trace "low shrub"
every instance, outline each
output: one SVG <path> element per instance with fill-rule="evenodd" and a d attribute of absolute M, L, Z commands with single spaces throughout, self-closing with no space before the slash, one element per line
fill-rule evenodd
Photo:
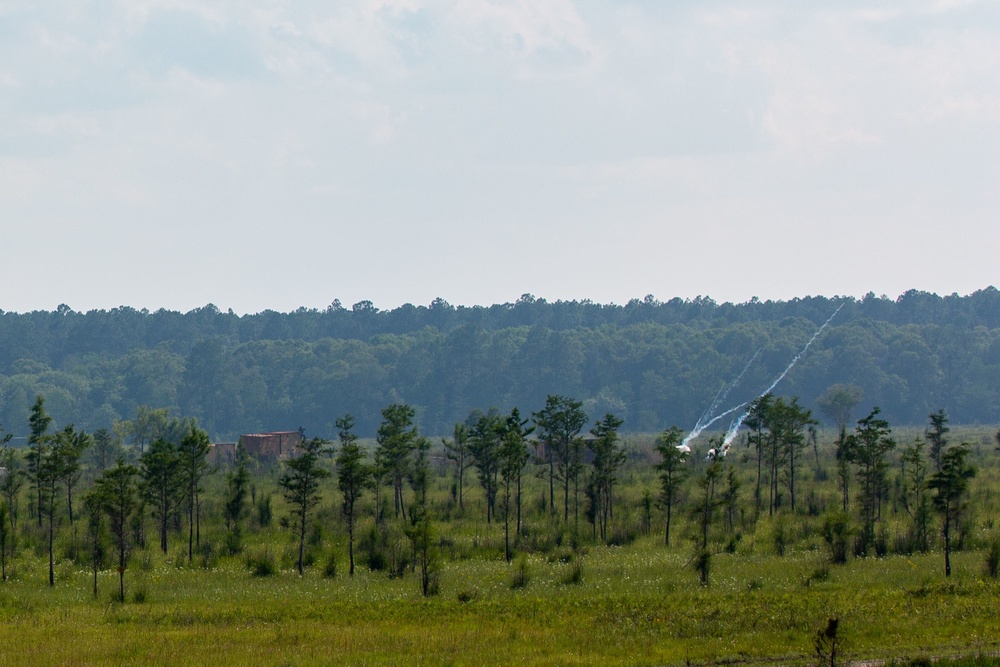
<path fill-rule="evenodd" d="M 560 581 L 565 585 L 578 585 L 582 583 L 583 577 L 583 572 L 581 560 L 576 560 L 571 563 L 569 568 Z"/>
<path fill-rule="evenodd" d="M 323 572 L 323 576 L 326 578 L 335 578 L 337 573 L 337 562 L 335 553 L 331 552 L 328 557 L 324 565 Z"/>
<path fill-rule="evenodd" d="M 1000 538 L 994 538 L 990 543 L 984 559 L 984 567 L 987 575 L 996 580 L 1000 574 Z"/>
<path fill-rule="evenodd" d="M 218 566 L 220 557 L 218 551 L 213 542 L 206 540 L 201 545 L 199 549 L 200 559 L 200 564 L 203 569 L 212 569 Z"/>
<path fill-rule="evenodd" d="M 272 510 L 271 495 L 260 497 L 256 505 L 256 516 L 257 522 L 260 527 L 267 527 L 271 525 L 273 514 Z"/>
<path fill-rule="evenodd" d="M 847 513 L 840 511 L 834 511 L 825 516 L 823 526 L 823 536 L 830 549 L 831 562 L 835 564 L 846 564 L 850 539 L 854 532 L 850 517 Z"/>
<path fill-rule="evenodd" d="M 522 556 L 517 559 L 514 565 L 514 570 L 511 581 L 511 588 L 516 590 L 526 588 L 530 580 L 530 574 L 526 557 Z"/>
<path fill-rule="evenodd" d="M 237 555 L 243 552 L 243 544 L 241 531 L 237 527 L 226 533 L 225 542 L 225 550 L 228 555 Z"/>
<path fill-rule="evenodd" d="M 275 575 L 277 571 L 276 561 L 273 553 L 268 549 L 264 549 L 248 555 L 246 561 L 246 566 L 254 577 L 266 577 Z"/>
<path fill-rule="evenodd" d="M 783 557 L 791 539 L 790 531 L 785 518 L 781 515 L 774 524 L 774 530 L 772 536 L 776 556 Z"/>

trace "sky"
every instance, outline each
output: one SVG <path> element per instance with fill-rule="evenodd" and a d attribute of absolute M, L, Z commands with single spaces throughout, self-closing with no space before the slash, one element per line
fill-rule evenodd
<path fill-rule="evenodd" d="M 620 304 L 650 294 L 662 300 L 709 296 L 720 302 L 876 293 L 894 297 L 907 290 L 966 294 L 997 283 L 1000 236 L 1000 3 L 953 0 L 797 1 L 576 0 L 130 0 L 0 1 L 0 310 L 21 312 L 67 305 L 78 311 L 125 306 L 186 311 L 209 304 L 243 313 L 372 301 L 381 310 L 443 298 L 456 306 L 513 302 L 522 295 Z"/>

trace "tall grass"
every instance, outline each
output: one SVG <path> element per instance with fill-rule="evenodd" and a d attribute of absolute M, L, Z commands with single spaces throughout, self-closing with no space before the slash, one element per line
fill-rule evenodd
<path fill-rule="evenodd" d="M 606 665 L 754 663 L 804 663 L 814 659 L 814 637 L 836 617 L 844 659 L 907 661 L 956 655 L 972 659 L 1000 651 L 1000 582 L 992 576 L 1000 559 L 993 519 L 1000 504 L 1000 470 L 990 462 L 991 446 L 975 453 L 981 472 L 974 481 L 964 549 L 953 556 L 955 576 L 944 578 L 941 554 L 894 547 L 909 528 L 907 514 L 892 501 L 886 504 L 882 524 L 888 552 L 884 557 L 854 558 L 852 512 L 842 513 L 833 478 L 806 480 L 801 511 L 757 516 L 752 503 L 753 470 L 733 454 L 743 477 L 744 492 L 732 531 L 727 527 L 711 557 L 710 585 L 701 587 L 682 512 L 677 515 L 672 548 L 664 548 L 659 513 L 648 502 L 657 480 L 639 442 L 621 479 L 609 547 L 593 542 L 586 523 L 576 530 L 550 514 L 537 479 L 527 485 L 524 528 L 514 541 L 517 553 L 512 565 L 504 562 L 502 526 L 486 522 L 481 491 L 466 489 L 464 513 L 450 500 L 450 480 L 439 470 L 430 493 L 431 510 L 439 523 L 440 595 L 426 599 L 410 566 L 411 548 L 398 526 L 374 527 L 370 494 L 362 501 L 354 577 L 347 576 L 345 529 L 331 488 L 308 541 L 313 565 L 301 578 L 294 569 L 294 546 L 280 524 L 286 508 L 269 478 L 258 479 L 255 508 L 234 549 L 225 532 L 205 523 L 200 556 L 189 564 L 185 549 L 137 549 L 126 575 L 126 603 L 112 600 L 119 574 L 108 569 L 98 574 L 99 597 L 92 597 L 92 572 L 66 533 L 56 570 L 56 587 L 47 587 L 47 552 L 28 526 L 20 535 L 9 581 L 0 583 L 0 665 L 109 664 L 553 664 Z"/>
<path fill-rule="evenodd" d="M 150 551 L 145 567 L 130 569 L 129 603 L 111 602 L 116 572 L 100 574 L 101 599 L 91 599 L 89 571 L 63 562 L 57 587 L 43 586 L 45 562 L 25 555 L 15 578 L 0 587 L 0 633 L 4 664 L 141 663 L 296 664 L 505 663 L 652 664 L 708 663 L 729 660 L 760 662 L 808 659 L 816 631 L 831 617 L 839 617 L 846 656 L 857 658 L 892 658 L 996 652 L 1000 626 L 995 607 L 1000 586 L 981 572 L 982 554 L 968 552 L 956 555 L 958 575 L 947 581 L 939 572 L 938 554 L 850 560 L 846 565 L 830 567 L 823 551 L 792 551 L 781 557 L 771 554 L 721 554 L 714 557 L 711 587 L 701 587 L 684 550 L 664 550 L 654 538 L 644 538 L 627 547 L 597 548 L 567 563 L 524 554 L 511 566 L 499 559 L 446 561 L 441 572 L 441 597 L 425 599 L 413 574 L 397 578 L 360 568 L 354 577 L 324 577 L 320 566 L 299 577 L 292 568 L 279 569 L 268 577 L 255 577 L 240 558 L 220 558 L 217 568 L 177 567 L 169 558 Z M 511 586 L 519 570 L 530 573 L 530 586 Z M 141 605 L 132 601 L 139 590 L 145 598 Z"/>

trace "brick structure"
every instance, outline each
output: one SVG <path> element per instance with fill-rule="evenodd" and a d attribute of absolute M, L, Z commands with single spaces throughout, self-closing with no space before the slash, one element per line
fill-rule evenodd
<path fill-rule="evenodd" d="M 285 460 L 300 454 L 304 435 L 299 431 L 284 431 L 280 432 L 273 432 L 241 435 L 239 441 L 240 445 L 248 455 L 260 461 L 272 462 Z"/>

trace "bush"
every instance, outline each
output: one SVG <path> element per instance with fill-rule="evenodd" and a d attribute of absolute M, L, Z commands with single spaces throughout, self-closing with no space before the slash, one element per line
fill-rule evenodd
<path fill-rule="evenodd" d="M 246 564 L 253 576 L 262 577 L 272 576 L 276 574 L 277 570 L 275 558 L 273 554 L 269 549 L 262 550 L 247 556 Z"/>
<path fill-rule="evenodd" d="M 559 548 L 550 553 L 547 558 L 548 562 L 553 563 L 561 563 L 566 564 L 572 562 L 574 559 L 574 551 L 569 548 Z"/>
<path fill-rule="evenodd" d="M 312 525 L 307 538 L 307 544 L 312 547 L 316 547 L 322 544 L 323 532 L 322 524 L 317 521 Z"/>
<path fill-rule="evenodd" d="M 883 557 L 888 554 L 888 544 L 889 540 L 888 536 L 888 532 L 884 524 L 882 524 L 876 534 L 874 544 L 875 552 L 877 557 Z"/>
<path fill-rule="evenodd" d="M 791 537 L 787 522 L 783 516 L 779 516 L 774 526 L 773 541 L 776 555 L 780 557 L 784 556 Z"/>
<path fill-rule="evenodd" d="M 568 571 L 561 580 L 564 585 L 577 585 L 582 583 L 582 564 L 580 560 L 575 560 L 571 565 Z"/>
<path fill-rule="evenodd" d="M 214 543 L 205 539 L 201 544 L 199 548 L 200 557 L 200 564 L 203 569 L 211 569 L 218 566 L 219 558 L 219 552 Z"/>
<path fill-rule="evenodd" d="M 823 666 L 836 667 L 838 655 L 841 653 L 841 641 L 838 635 L 839 622 L 837 617 L 833 617 L 828 620 L 825 628 L 818 630 L 814 638 L 814 648 L 818 659 L 819 665 Z"/>
<path fill-rule="evenodd" d="M 144 551 L 139 561 L 139 569 L 143 572 L 148 572 L 152 571 L 153 567 L 153 563 L 152 554 L 148 551 Z"/>
<path fill-rule="evenodd" d="M 424 596 L 436 596 L 440 594 L 440 571 L 436 568 L 431 570 L 427 574 L 427 581 L 424 590 Z"/>
<path fill-rule="evenodd" d="M 269 496 L 262 496 L 257 503 L 257 521 L 259 526 L 263 527 L 267 527 L 271 525 L 273 513 L 272 512 L 271 497 Z"/>
<path fill-rule="evenodd" d="M 695 569 L 698 573 L 701 586 L 708 586 L 711 566 L 712 553 L 705 549 L 698 551 L 693 560 Z"/>
<path fill-rule="evenodd" d="M 984 564 L 986 572 L 991 578 L 996 579 L 1000 574 L 1000 538 L 994 538 L 990 543 L 988 550 L 985 557 Z"/>
<path fill-rule="evenodd" d="M 607 546 L 626 546 L 633 543 L 639 536 L 639 530 L 636 526 L 629 524 L 625 525 L 617 524 L 611 530 L 607 540 Z"/>
<path fill-rule="evenodd" d="M 380 572 L 386 570 L 388 564 L 383 552 L 379 550 L 372 550 L 365 553 L 364 561 L 369 570 L 375 572 Z"/>
<path fill-rule="evenodd" d="M 823 536 L 830 548 L 831 554 L 831 563 L 840 564 L 846 563 L 850 539 L 853 533 L 853 529 L 849 515 L 841 511 L 836 511 L 825 515 L 823 527 Z"/>
<path fill-rule="evenodd" d="M 337 573 L 337 562 L 335 554 L 332 551 L 325 563 L 323 570 L 323 576 L 327 578 L 335 578 Z"/>
<path fill-rule="evenodd" d="M 522 555 L 516 560 L 514 567 L 514 571 L 511 582 L 511 588 L 516 590 L 526 588 L 530 579 L 530 575 L 526 557 Z"/>
<path fill-rule="evenodd" d="M 241 531 L 237 527 L 226 533 L 225 546 L 226 552 L 230 555 L 237 555 L 242 552 L 243 547 Z"/>
<path fill-rule="evenodd" d="M 814 582 L 822 582 L 828 580 L 830 573 L 830 567 L 828 563 L 823 563 L 814 570 L 804 582 L 805 587 L 809 587 Z"/>
<path fill-rule="evenodd" d="M 402 546 L 398 533 L 389 528 L 381 528 L 374 524 L 361 538 L 358 545 L 358 549 L 361 554 L 361 561 L 372 571 L 388 571 L 391 577 L 402 577 L 409 563 L 410 550 Z"/>

